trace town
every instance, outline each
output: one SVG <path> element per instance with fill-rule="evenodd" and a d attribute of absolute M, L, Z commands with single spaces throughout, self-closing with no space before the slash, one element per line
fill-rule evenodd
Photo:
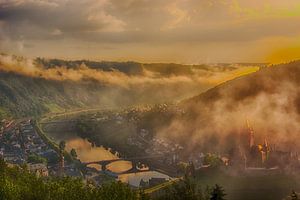
<path fill-rule="evenodd" d="M 25 167 L 30 171 L 38 176 L 69 176 L 83 179 L 86 182 L 91 182 L 96 184 L 100 184 L 117 179 L 119 175 L 107 169 L 103 169 L 103 171 L 99 171 L 90 165 L 82 162 L 77 158 L 75 150 L 75 155 L 72 155 L 73 148 L 71 152 L 60 149 L 60 145 L 55 144 L 46 136 L 41 131 L 34 120 L 27 118 L 29 119 L 13 120 L 1 120 L 0 143 L 1 147 L 0 151 L 0 155 L 10 166 Z M 152 178 L 146 183 L 147 187 L 151 187 L 168 181 L 164 178 Z M 147 168 L 146 164 L 142 164 L 138 161 L 149 158 L 136 158 L 137 160 L 131 162 L 137 164 L 136 168 Z M 146 184 L 142 182 L 141 186 Z M 140 170 L 135 170 L 133 171 L 137 172 Z M 142 169 L 141 172 L 146 171 Z"/>
<path fill-rule="evenodd" d="M 82 173 L 75 166 L 72 162 L 64 161 L 64 156 L 61 156 L 59 151 L 43 138 L 34 127 L 34 121 L 30 119 L 25 119 L 23 120 L 10 120 L 12 121 L 4 120 L 2 122 L 3 125 L 1 129 L 0 142 L 1 146 L 0 153 L 1 157 L 8 163 L 12 165 L 25 166 L 31 171 L 39 176 L 58 176 L 62 167 L 65 174 L 70 176 L 81 177 Z"/>
<path fill-rule="evenodd" d="M 102 160 L 85 163 L 81 162 L 74 149 L 70 152 L 66 152 L 64 148 L 64 144 L 56 144 L 47 137 L 35 120 L 29 118 L 18 120 L 1 120 L 0 139 L 1 148 L 0 153 L 1 157 L 8 163 L 13 166 L 25 167 L 38 176 L 67 176 L 80 178 L 87 182 L 92 182 L 98 185 L 113 180 L 118 180 L 123 174 L 138 173 L 142 173 L 148 171 L 155 171 L 166 175 L 170 178 L 164 177 L 154 177 L 145 181 L 142 177 L 138 183 L 131 187 L 151 188 L 161 184 L 170 183 L 183 176 L 194 176 L 196 172 L 204 172 L 208 169 L 217 167 L 227 173 L 231 173 L 233 168 L 245 175 L 262 175 L 287 172 L 293 172 L 299 169 L 299 160 L 297 152 L 285 151 L 281 151 L 277 149 L 265 139 L 263 144 L 257 144 L 255 140 L 255 133 L 248 120 L 239 140 L 239 145 L 235 147 L 236 150 L 234 155 L 199 152 L 190 153 L 188 157 L 184 153 L 184 147 L 179 144 L 163 139 L 152 137 L 150 131 L 144 128 L 139 129 L 136 136 L 131 135 L 127 138 L 126 145 L 132 150 L 140 152 L 139 156 L 119 158 L 111 160 Z M 112 119 L 118 126 L 128 122 L 135 122 L 140 120 L 136 113 L 140 113 L 140 110 L 127 110 L 125 115 L 121 113 L 117 113 L 113 115 L 93 114 L 90 119 L 98 123 L 102 121 L 106 122 Z M 131 162 L 132 168 L 122 173 L 117 173 L 107 168 L 108 165 L 119 160 Z M 101 170 L 94 168 L 95 164 L 99 164 L 103 167 Z M 123 151 L 117 155 L 125 155 Z"/>

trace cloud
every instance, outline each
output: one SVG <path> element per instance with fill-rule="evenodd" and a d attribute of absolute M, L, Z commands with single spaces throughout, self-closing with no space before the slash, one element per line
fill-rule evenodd
<path fill-rule="evenodd" d="M 146 68 L 141 64 L 137 63 L 141 68 L 143 74 L 132 76 L 117 70 L 108 71 L 104 71 L 100 69 L 95 69 L 88 66 L 87 67 L 83 60 L 82 63 L 73 68 L 68 65 L 63 66 L 59 65 L 52 67 L 46 67 L 34 60 L 21 57 L 6 55 L 0 55 L 0 70 L 7 72 L 11 72 L 28 76 L 61 81 L 67 80 L 76 81 L 82 81 L 88 79 L 92 79 L 104 83 L 127 87 L 131 85 L 146 84 L 161 84 L 159 85 L 178 83 L 201 83 L 209 85 L 213 85 L 221 83 L 244 74 L 251 73 L 259 69 L 259 67 L 254 65 L 246 66 L 209 66 L 190 66 L 172 66 L 182 69 L 181 73 L 174 71 L 174 73 L 164 74 L 154 70 L 157 65 L 162 72 L 168 66 L 163 64 L 146 64 Z M 127 70 L 130 71 L 134 64 L 129 65 Z"/>
<path fill-rule="evenodd" d="M 22 26 L 26 26 L 34 27 L 39 30 L 39 32 L 45 36 L 50 35 L 55 29 L 65 33 L 71 32 L 72 33 L 85 32 L 118 31 L 122 30 L 125 25 L 125 23 L 105 11 L 106 4 L 107 4 L 105 0 L 96 1 L 92 0 L 84 2 L 80 1 L 68 1 L 64 0 L 60 1 L 12 1 L 8 0 L 3 3 L 0 3 L 0 19 L 7 22 L 9 25 L 6 29 L 16 31 L 15 35 L 23 34 L 25 35 L 35 37 L 29 33 L 29 30 L 24 30 Z M 16 26 L 21 26 L 20 29 Z M 46 31 L 42 31 L 43 28 Z"/>
<path fill-rule="evenodd" d="M 104 58 L 111 57 L 116 60 L 121 58 L 113 55 L 101 46 L 113 45 L 119 49 L 116 54 L 126 57 L 135 57 L 148 59 L 154 56 L 158 61 L 161 54 L 168 49 L 175 60 L 178 55 L 173 52 L 175 48 L 185 57 L 189 57 L 190 52 L 183 50 L 187 45 L 191 46 L 198 45 L 195 51 L 203 52 L 207 49 L 212 52 L 212 44 L 219 43 L 217 51 L 227 48 L 233 49 L 234 53 L 227 57 L 233 61 L 237 57 L 247 57 L 247 52 L 243 53 L 237 46 L 244 46 L 251 51 L 257 51 L 254 46 L 262 45 L 258 41 L 277 36 L 292 36 L 300 33 L 300 4 L 297 0 L 279 1 L 259 1 L 233 0 L 229 1 L 217 0 L 167 0 L 163 1 L 157 0 L 150 1 L 146 0 L 89 0 L 85 1 L 51 0 L 8 0 L 0 2 L 1 42 L 11 43 L 11 45 L 1 45 L 0 50 L 18 52 L 17 40 L 32 44 L 36 47 L 29 50 L 23 49 L 23 55 L 37 56 L 42 51 L 44 55 L 53 55 L 61 49 L 65 49 L 74 57 L 82 56 L 87 57 L 92 51 L 95 55 L 110 54 Z M 71 48 L 75 45 L 79 46 L 84 45 L 90 48 L 90 52 Z M 224 59 L 218 55 L 209 54 L 209 57 L 216 57 L 215 60 Z M 151 49 L 155 44 L 157 54 L 153 55 Z M 261 59 L 257 56 L 249 55 L 247 62 L 254 56 L 256 60 Z M 92 46 L 99 46 L 93 50 Z M 261 49 L 259 53 L 266 53 Z"/>
<path fill-rule="evenodd" d="M 111 89 L 111 91 L 120 90 L 124 91 L 129 96 L 121 98 L 130 98 L 132 93 L 138 94 L 134 97 L 140 99 L 142 103 L 147 102 L 160 102 L 177 101 L 197 94 L 209 88 L 221 83 L 240 76 L 257 71 L 259 67 L 255 65 L 241 65 L 237 64 L 229 65 L 210 65 L 186 66 L 171 64 L 151 64 L 129 63 L 98 63 L 97 67 L 87 65 L 91 62 L 70 62 L 64 61 L 62 65 L 57 65 L 53 62 L 49 61 L 50 65 L 44 64 L 48 61 L 38 62 L 37 60 L 27 59 L 23 57 L 4 55 L 0 56 L 0 72 L 18 74 L 29 77 L 54 81 L 75 82 L 78 84 L 90 84 L 95 86 L 99 86 Z M 128 73 L 136 70 L 140 73 Z M 150 99 L 148 94 L 152 95 Z"/>
<path fill-rule="evenodd" d="M 275 144 L 279 150 L 288 151 L 297 151 L 300 145 L 299 138 L 300 125 L 299 121 L 300 117 L 300 109 L 299 98 L 300 100 L 299 79 L 300 71 L 299 62 L 293 62 L 286 65 L 269 67 L 245 77 L 239 78 L 224 84 L 218 86 L 204 94 L 182 103 L 181 105 L 185 112 L 184 117 L 177 117 L 168 125 L 166 125 L 158 131 L 158 137 L 168 138 L 182 143 L 186 145 L 187 150 L 196 151 L 221 152 L 225 154 L 238 147 L 241 138 L 247 141 L 246 120 L 248 119 L 255 132 L 255 136 L 256 144 L 261 144 L 266 137 L 271 144 Z"/>

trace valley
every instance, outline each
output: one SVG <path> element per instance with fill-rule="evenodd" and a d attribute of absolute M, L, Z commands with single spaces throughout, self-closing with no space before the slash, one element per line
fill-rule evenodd
<path fill-rule="evenodd" d="M 300 200 L 300 0 L 292 0 L 143 0 L 0 0 L 0 200 Z"/>
<path fill-rule="evenodd" d="M 54 115 L 41 122 L 46 133 L 55 138 L 62 136 L 68 135 L 77 139 L 70 140 L 70 143 L 76 143 L 76 147 L 80 152 L 84 152 L 90 156 L 90 161 L 101 160 L 113 160 L 118 159 L 125 160 L 133 156 L 142 156 L 154 154 L 163 154 L 172 159 L 169 161 L 164 159 L 160 161 L 156 158 L 147 160 L 147 165 L 152 170 L 157 166 L 156 162 L 160 162 L 161 169 L 156 168 L 161 174 L 150 174 L 146 172 L 129 174 L 125 176 L 111 173 L 107 174 L 122 181 L 127 182 L 133 186 L 148 187 L 140 185 L 142 180 L 146 182 L 153 178 L 161 178 L 165 179 L 162 185 L 172 181 L 184 175 L 180 167 L 180 163 L 187 163 L 192 162 L 196 170 L 194 175 L 199 182 L 203 187 L 216 184 L 224 185 L 229 198 L 235 200 L 241 199 L 250 200 L 258 196 L 268 200 L 285 197 L 291 188 L 300 189 L 298 182 L 299 178 L 295 173 L 292 174 L 277 170 L 273 171 L 263 171 L 258 167 L 256 172 L 249 167 L 249 171 L 238 171 L 236 164 L 230 164 L 230 167 L 222 163 L 219 169 L 207 167 L 204 158 L 197 158 L 194 152 L 188 155 L 183 148 L 178 154 L 177 160 L 172 160 L 177 156 L 169 156 L 175 146 L 170 145 L 165 141 L 162 143 L 154 143 L 155 131 L 150 133 L 145 129 L 139 130 L 139 127 L 147 127 L 142 122 L 146 117 L 148 124 L 155 119 L 148 116 L 157 109 L 150 106 L 145 108 L 129 108 L 124 110 L 94 111 L 73 114 L 73 112 L 67 113 L 58 117 Z M 169 116 L 182 115 L 183 111 L 174 105 L 164 106 L 159 107 L 160 116 Z M 131 167 L 131 163 L 119 163 L 116 160 L 115 165 L 119 165 L 117 170 L 126 171 Z M 78 122 L 82 127 L 84 123 L 86 132 L 91 134 L 82 135 L 78 134 Z M 96 146 L 92 147 L 88 146 L 88 152 L 84 146 L 87 144 L 91 145 L 90 141 Z M 169 173 L 170 168 L 177 168 L 173 174 Z M 114 172 L 113 163 L 108 170 Z M 128 134 L 118 132 L 111 134 L 118 130 L 124 131 Z M 162 111 L 169 113 L 173 113 L 173 115 L 162 114 Z M 90 166 L 101 170 L 101 166 Z M 56 141 L 64 140 L 69 141 L 65 137 Z M 142 158 L 139 161 L 144 164 L 146 163 Z M 102 149 L 95 154 L 94 150 L 98 149 Z M 105 156 L 108 152 L 111 156 Z M 87 159 L 83 154 L 83 160 Z M 168 170 L 162 173 L 162 169 Z M 171 177 L 162 175 L 164 173 Z M 81 137 L 86 138 L 85 140 L 79 138 Z M 275 186 L 276 192 L 273 191 Z"/>
<path fill-rule="evenodd" d="M 97 87 L 89 80 L 79 81 L 67 80 L 48 80 L 24 77 L 24 80 L 37 81 L 40 86 L 52 86 L 53 90 L 44 89 L 50 93 L 45 96 L 43 89 L 25 88 L 24 91 L 40 93 L 42 98 L 28 99 L 30 107 L 23 107 L 18 104 L 20 91 L 8 90 L 2 88 L 7 98 L 16 98 L 15 104 L 21 109 L 17 113 L 6 111 L 10 116 L 6 114 L 2 131 L 3 138 L 11 133 L 9 127 L 13 126 L 13 131 L 21 130 L 22 136 L 22 122 L 32 126 L 32 131 L 39 134 L 44 144 L 48 144 L 48 149 L 43 146 L 37 147 L 42 152 L 34 152 L 17 155 L 11 161 L 4 148 L 3 153 L 5 160 L 13 164 L 20 163 L 34 165 L 30 157 L 36 157 L 40 160 L 45 160 L 44 164 L 39 164 L 40 170 L 45 171 L 52 176 L 62 176 L 78 177 L 89 183 L 100 185 L 116 181 L 120 181 L 135 189 L 142 188 L 148 194 L 152 196 L 158 195 L 187 177 L 191 178 L 203 187 L 212 186 L 217 183 L 224 186 L 230 199 L 237 200 L 248 191 L 252 194 L 245 198 L 251 200 L 255 196 L 259 195 L 271 200 L 276 196 L 284 198 L 291 188 L 296 189 L 300 188 L 297 183 L 299 179 L 297 174 L 300 168 L 298 154 L 298 143 L 290 140 L 280 140 L 284 133 L 288 134 L 297 129 L 296 122 L 298 118 L 298 92 L 294 85 L 298 84 L 299 62 L 293 62 L 288 64 L 262 68 L 258 71 L 249 75 L 241 76 L 211 88 L 197 96 L 179 101 L 164 103 L 160 100 L 141 104 L 136 101 L 121 106 L 102 103 L 101 99 L 103 94 L 102 89 L 108 87 L 99 81 Z M 56 158 L 53 162 L 42 154 L 52 151 Z M 277 192 L 273 196 L 268 194 L 274 187 L 278 187 Z M 25 111 L 28 109 L 32 111 L 31 106 L 38 110 L 34 113 Z M 69 90 L 74 90 L 78 87 L 77 93 L 65 93 Z M 293 116 L 289 121 L 283 120 L 287 115 Z M 27 115 L 27 122 L 18 116 Z M 250 110 L 260 104 L 262 109 Z M 261 118 L 264 114 L 268 118 L 268 122 Z M 22 139 L 20 149 L 25 152 Z M 21 75 L 11 74 L 12 79 Z M 289 90 L 282 88 L 286 85 L 290 85 Z M 2 105 L 6 105 L 6 101 L 2 101 Z M 279 124 L 276 118 L 281 119 Z M 273 87 L 268 86 L 271 82 Z M 282 109 L 286 112 L 281 113 Z"/>

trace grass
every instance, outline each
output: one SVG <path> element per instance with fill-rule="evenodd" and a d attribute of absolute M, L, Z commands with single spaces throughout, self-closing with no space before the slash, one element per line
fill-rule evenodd
<path fill-rule="evenodd" d="M 52 103 L 45 104 L 47 103 L 44 104 L 46 108 L 48 108 L 50 113 L 56 113 L 64 111 L 64 109 L 57 105 L 58 104 Z"/>

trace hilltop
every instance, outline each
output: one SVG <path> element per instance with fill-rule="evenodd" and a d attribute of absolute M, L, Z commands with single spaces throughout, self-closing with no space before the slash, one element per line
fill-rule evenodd
<path fill-rule="evenodd" d="M 207 79 L 212 78 L 220 79 L 220 74 L 224 73 L 224 78 L 231 77 L 231 73 L 235 73 L 240 70 L 239 66 L 233 64 L 207 65 L 191 65 L 169 64 L 158 63 L 154 64 L 147 64 L 132 62 L 107 62 L 103 61 L 99 62 L 84 60 L 74 61 L 70 61 L 55 59 L 47 59 L 39 58 L 32 60 L 21 57 L 0 54 L 0 117 L 15 116 L 15 117 L 30 116 L 37 116 L 49 112 L 62 112 L 69 109 L 96 108 L 116 108 L 144 104 L 156 104 L 170 102 L 175 102 L 202 92 L 218 83 L 212 83 Z M 243 71 L 256 70 L 257 66 L 253 64 L 248 67 L 248 65 L 242 66 Z"/>

